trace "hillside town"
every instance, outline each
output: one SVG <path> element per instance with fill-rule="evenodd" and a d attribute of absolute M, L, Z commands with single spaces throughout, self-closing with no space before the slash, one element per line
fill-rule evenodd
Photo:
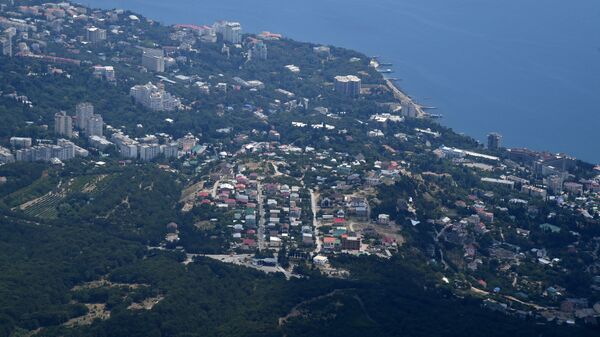
<path fill-rule="evenodd" d="M 117 98 L 84 94 L 70 97 L 53 112 L 33 88 L 15 85 L 10 92 L 4 87 L 0 98 L 30 112 L 32 117 L 1 140 L 0 163 L 43 162 L 58 170 L 77 165 L 108 168 L 149 165 L 174 174 L 185 184 L 176 211 L 193 219 L 192 230 L 174 222 L 165 223 L 161 241 L 149 244 L 150 248 L 186 253 L 187 263 L 200 256 L 302 279 L 306 266 L 332 278 L 352 277 L 334 262 L 340 256 L 373 256 L 383 260 L 402 257 L 404 249 L 414 249 L 434 273 L 440 286 L 450 288 L 455 295 L 481 298 L 484 307 L 513 316 L 571 325 L 599 324 L 600 312 L 600 168 L 563 154 L 502 146 L 502 136 L 491 132 L 485 145 L 442 126 L 379 71 L 377 60 L 325 45 L 300 46 L 276 33 L 246 34 L 241 23 L 222 21 L 209 25 L 182 24 L 159 28 L 153 21 L 123 10 L 93 10 L 68 2 L 26 6 L 0 5 L 0 52 L 23 71 L 24 79 L 55 78 L 92 84 Z M 205 229 L 224 243 L 212 251 L 194 248 L 192 234 Z M 26 212 L 37 204 L 35 197 L 12 208 Z M 306 53 L 309 62 L 295 53 Z"/>

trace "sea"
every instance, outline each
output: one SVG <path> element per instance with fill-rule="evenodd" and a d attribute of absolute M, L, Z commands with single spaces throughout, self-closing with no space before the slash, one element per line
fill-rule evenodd
<path fill-rule="evenodd" d="M 593 163 L 600 163 L 600 0 L 301 0 L 80 0 L 77 2 L 94 7 L 130 9 L 147 17 L 169 24 L 183 23 L 208 24 L 218 20 L 240 21 L 245 32 L 271 31 L 298 40 L 339 46 L 358 50 L 370 56 L 378 56 L 382 62 L 393 64 L 391 77 L 397 78 L 399 87 L 424 106 L 435 107 L 429 112 L 443 115 L 441 123 L 484 142 L 489 132 L 499 132 L 503 137 L 503 145 L 566 153 Z"/>

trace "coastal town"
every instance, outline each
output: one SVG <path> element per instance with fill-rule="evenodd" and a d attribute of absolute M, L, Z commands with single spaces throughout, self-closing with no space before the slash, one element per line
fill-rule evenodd
<path fill-rule="evenodd" d="M 6 167 L 20 163 L 44 163 L 46 172 L 58 172 L 56 183 L 39 193 L 18 189 L 7 195 L 16 201 L 8 208 L 31 219 L 60 219 L 71 196 L 92 195 L 89 205 L 120 168 L 151 167 L 175 176 L 184 187 L 172 207 L 180 217 L 164 223 L 158 237 L 145 238 L 148 250 L 184 253 L 186 265 L 202 257 L 294 278 L 308 278 L 312 271 L 339 280 L 353 277 L 349 271 L 335 263 L 340 256 L 371 256 L 381 260 L 402 259 L 408 250 L 417 255 L 431 271 L 440 287 L 449 288 L 456 297 L 470 296 L 481 299 L 482 307 L 516 317 L 569 325 L 597 325 L 600 312 L 600 167 L 558 153 L 503 147 L 501 135 L 491 132 L 485 145 L 445 127 L 387 77 L 378 60 L 332 46 L 300 44 L 277 33 L 246 34 L 238 22 L 221 21 L 208 25 L 182 24 L 165 27 L 126 10 L 93 10 L 68 2 L 31 5 L 0 4 L 2 64 L 22 71 L 2 75 L 13 80 L 13 85 L 1 87 L 0 98 L 26 112 L 27 118 L 1 136 L 0 162 Z M 73 90 L 68 99 L 40 93 L 35 83 L 44 79 L 88 88 Z M 96 172 L 79 184 L 75 166 Z M 11 184 L 11 176 L 1 176 L 0 184 Z M 62 101 L 51 109 L 46 101 Z M 32 85 L 16 85 L 23 79 Z"/>

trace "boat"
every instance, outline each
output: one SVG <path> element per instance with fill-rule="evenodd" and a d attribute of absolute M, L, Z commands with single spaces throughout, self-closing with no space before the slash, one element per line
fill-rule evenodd
<path fill-rule="evenodd" d="M 379 70 L 378 68 L 378 72 L 385 74 L 389 73 L 393 73 L 393 70 L 388 68 L 389 69 L 385 69 Z"/>

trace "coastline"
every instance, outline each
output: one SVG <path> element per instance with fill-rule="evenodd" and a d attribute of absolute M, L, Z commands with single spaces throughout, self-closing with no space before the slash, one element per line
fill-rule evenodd
<path fill-rule="evenodd" d="M 391 79 L 384 79 L 388 87 L 393 93 L 395 97 L 399 100 L 403 109 L 409 110 L 403 113 L 415 117 L 424 117 L 427 115 L 422 106 L 417 103 L 409 96 L 396 86 Z"/>

